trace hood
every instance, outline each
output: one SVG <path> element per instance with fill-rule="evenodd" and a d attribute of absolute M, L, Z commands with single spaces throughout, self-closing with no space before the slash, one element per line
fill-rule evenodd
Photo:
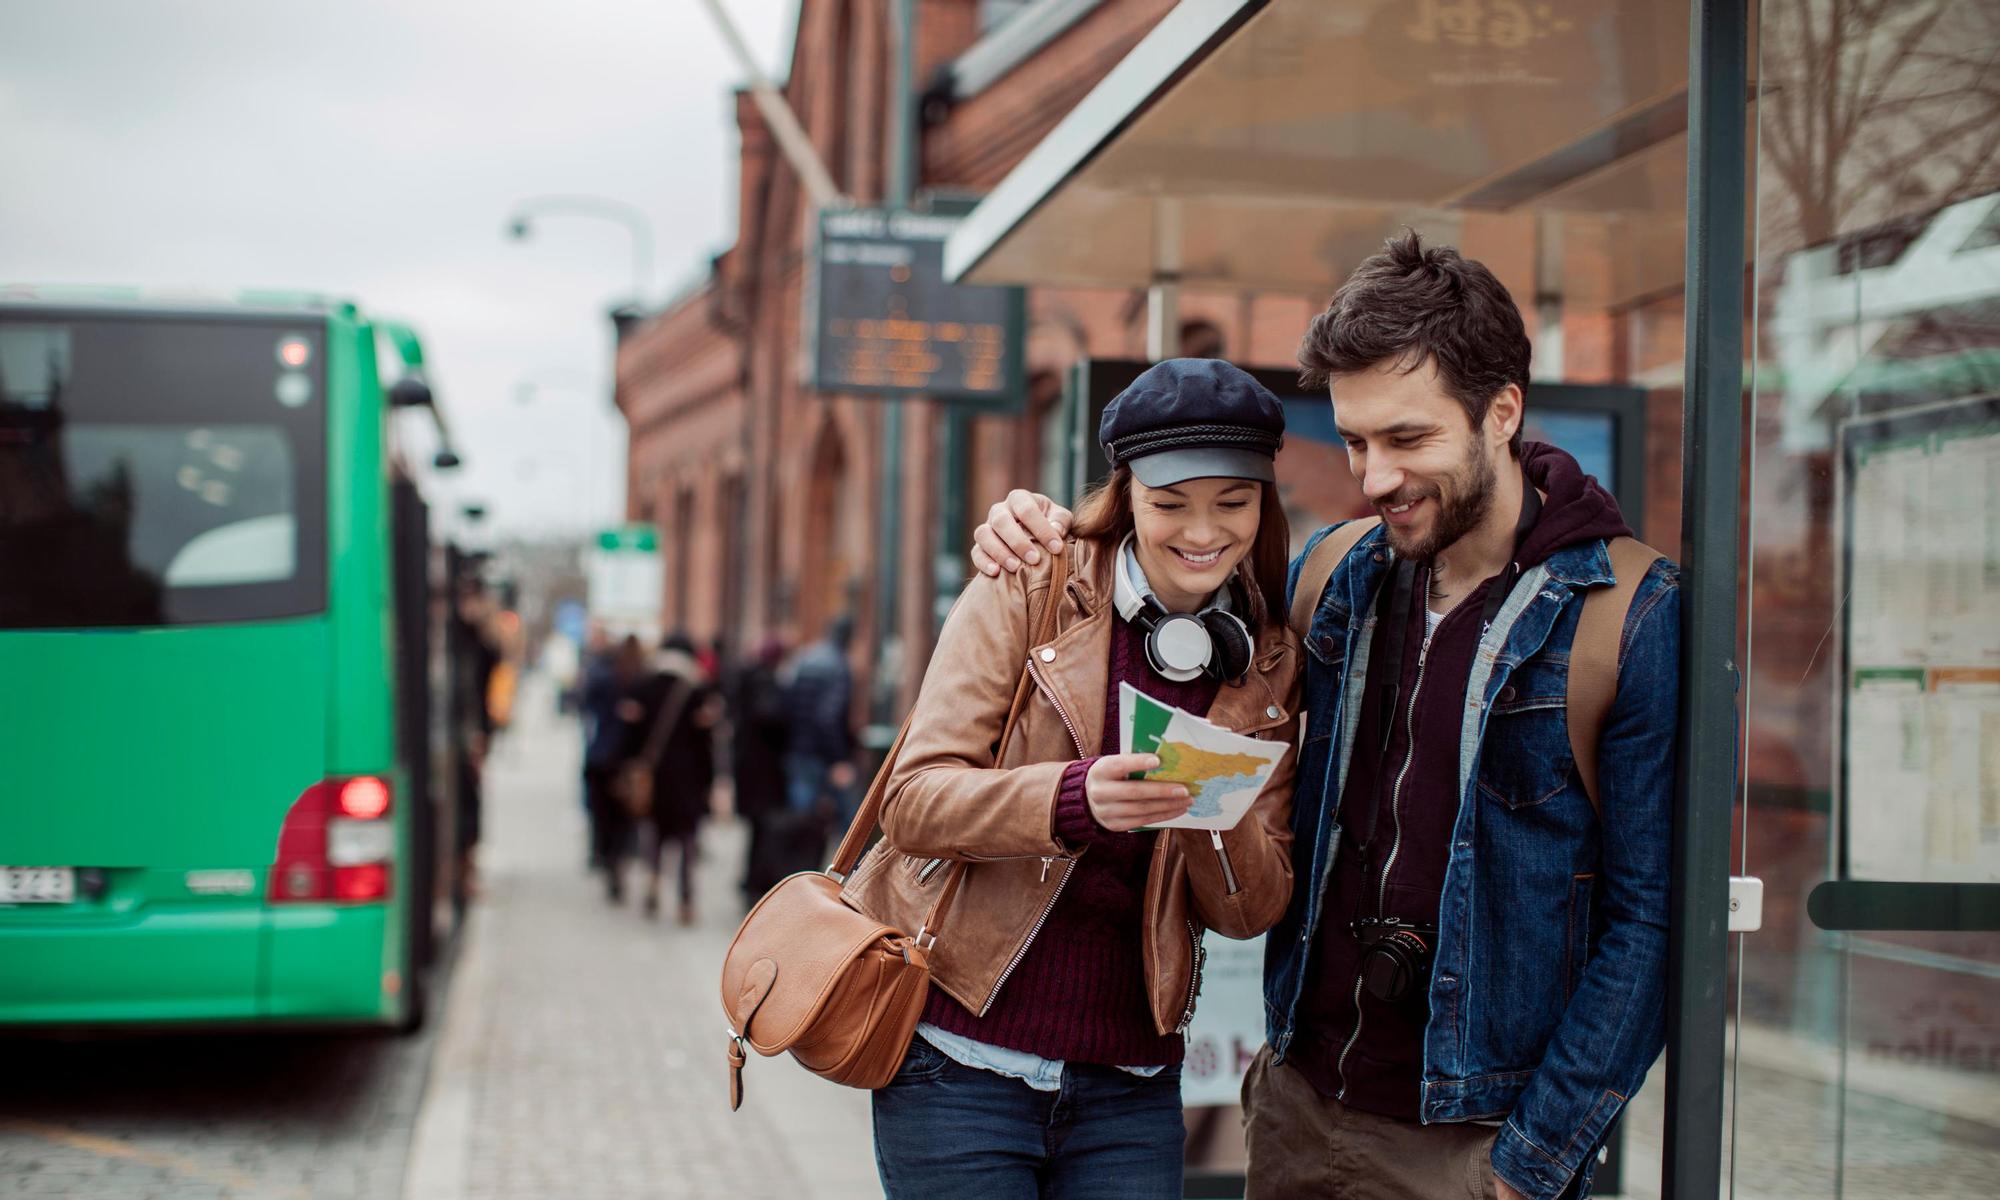
<path fill-rule="evenodd" d="M 1579 543 L 1633 536 L 1611 494 L 1581 468 L 1573 456 L 1551 444 L 1529 441 L 1523 443 L 1520 464 L 1528 481 L 1544 494 L 1543 508 L 1517 559 L 1524 569 L 1539 564 L 1558 551 Z"/>

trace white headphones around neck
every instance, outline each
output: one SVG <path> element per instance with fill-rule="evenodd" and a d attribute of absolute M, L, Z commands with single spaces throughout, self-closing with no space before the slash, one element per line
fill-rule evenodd
<path fill-rule="evenodd" d="M 1237 681 L 1248 672 L 1255 644 L 1247 624 L 1232 611 L 1229 585 L 1219 588 L 1210 604 L 1197 613 L 1172 613 L 1158 601 L 1138 562 L 1131 534 L 1119 546 L 1114 585 L 1114 604 L 1119 616 L 1144 632 L 1146 655 L 1154 671 L 1173 682 L 1188 682 L 1205 673 L 1222 682 Z"/>

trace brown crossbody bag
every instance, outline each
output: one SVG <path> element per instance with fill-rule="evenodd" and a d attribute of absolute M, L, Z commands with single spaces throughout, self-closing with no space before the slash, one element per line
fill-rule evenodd
<path fill-rule="evenodd" d="M 721 977 L 721 1001 L 729 1023 L 728 1060 L 731 1110 L 741 1107 L 746 1046 L 767 1057 L 788 1051 L 807 1069 L 836 1083 L 870 1090 L 888 1085 L 900 1068 L 931 988 L 928 953 L 962 880 L 965 863 L 957 863 L 924 921 L 914 933 L 885 924 L 850 907 L 841 897 L 842 883 L 859 862 L 878 824 L 889 781 L 910 726 L 907 718 L 827 870 L 794 874 L 778 883 L 746 916 L 726 954 Z M 1068 568 L 1067 555 L 1057 555 L 1040 610 L 1031 614 L 1031 647 L 1053 639 Z M 1001 761 L 1033 686 L 1024 667 L 1005 722 L 994 762 Z"/>

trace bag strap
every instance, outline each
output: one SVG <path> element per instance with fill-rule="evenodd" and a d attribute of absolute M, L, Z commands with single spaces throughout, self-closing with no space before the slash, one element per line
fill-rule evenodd
<path fill-rule="evenodd" d="M 668 693 L 662 697 L 661 707 L 641 752 L 643 761 L 657 765 L 672 731 L 694 690 L 692 682 L 676 674 Z"/>
<path fill-rule="evenodd" d="M 1290 612 L 1289 626 L 1302 642 L 1308 637 L 1312 617 L 1336 567 L 1354 548 L 1360 540 L 1382 522 L 1378 516 L 1348 522 L 1321 539 L 1307 556 L 1297 583 Z"/>
<path fill-rule="evenodd" d="M 879 822 L 888 783 L 911 727 L 914 711 L 906 717 L 896 739 L 882 763 L 837 850 L 827 873 L 843 882 L 858 863 Z M 1031 615 L 1030 648 L 1053 639 L 1057 632 L 1060 600 L 1068 580 L 1070 551 L 1052 556 L 1052 572 L 1041 608 Z M 1003 755 L 1032 690 L 1032 679 L 1024 666 L 1007 715 L 995 761 Z M 955 892 L 964 864 L 957 864 L 926 924 L 932 931 Z"/>
<path fill-rule="evenodd" d="M 1566 707 L 1567 724 L 1573 760 L 1594 810 L 1602 811 L 1597 769 L 1600 743 L 1608 714 L 1618 690 L 1620 648 L 1625 623 L 1635 592 L 1654 561 L 1666 556 L 1628 536 L 1607 542 L 1615 582 L 1594 588 L 1586 593 L 1570 653 Z"/>

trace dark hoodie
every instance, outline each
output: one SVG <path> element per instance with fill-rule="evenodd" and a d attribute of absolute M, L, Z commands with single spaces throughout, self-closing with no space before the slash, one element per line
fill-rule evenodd
<path fill-rule="evenodd" d="M 1322 1094 L 1361 1110 L 1418 1121 L 1427 999 L 1422 986 L 1400 1003 L 1384 1003 L 1356 985 L 1362 950 L 1348 923 L 1360 916 L 1385 916 L 1435 927 L 1458 802 L 1459 744 L 1469 672 L 1477 650 L 1487 594 L 1503 577 L 1495 576 L 1475 589 L 1441 620 L 1425 649 L 1425 604 L 1411 604 L 1396 715 L 1384 741 L 1382 690 L 1390 667 L 1386 620 L 1378 623 L 1371 649 L 1367 692 L 1341 805 L 1343 839 L 1334 865 L 1326 911 L 1313 946 L 1297 1041 L 1290 1058 Z M 1570 455 L 1546 443 L 1524 443 L 1521 461 L 1526 478 L 1544 495 L 1543 506 L 1516 559 L 1523 571 L 1576 543 L 1631 535 L 1613 499 Z M 1416 595 L 1422 597 L 1426 573 L 1419 567 Z"/>

